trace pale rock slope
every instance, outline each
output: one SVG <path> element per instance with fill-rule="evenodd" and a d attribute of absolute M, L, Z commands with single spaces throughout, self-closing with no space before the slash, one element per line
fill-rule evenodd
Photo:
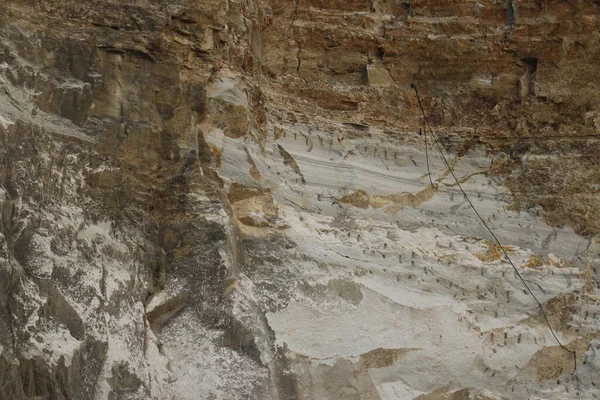
<path fill-rule="evenodd" d="M 282 399 L 408 399 L 431 400 L 592 399 L 600 397 L 599 274 L 600 262 L 600 99 L 598 95 L 600 6 L 597 2 L 354 0 L 151 0 L 74 2 L 65 0 L 5 0 L 0 11 L 0 400 L 25 399 Z M 440 147 L 473 205 L 498 239 L 546 313 L 548 321 L 462 193 L 441 155 Z M 423 136 L 424 123 L 411 82 L 417 85 L 432 133 Z"/>

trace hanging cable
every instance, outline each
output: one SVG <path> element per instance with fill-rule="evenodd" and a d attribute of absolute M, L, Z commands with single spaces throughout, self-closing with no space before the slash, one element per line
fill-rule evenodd
<path fill-rule="evenodd" d="M 425 128 L 424 134 L 425 146 L 425 150 L 427 169 L 427 173 L 430 183 L 431 186 L 434 186 L 430 170 L 430 166 L 428 152 L 427 130 Z M 419 131 L 420 134 L 424 132 L 421 128 Z"/>
<path fill-rule="evenodd" d="M 412 81 L 411 87 L 415 92 L 420 110 L 425 124 L 425 131 L 429 129 L 432 139 L 436 145 L 441 156 L 446 166 L 451 174 L 464 197 L 480 221 L 491 235 L 500 248 L 506 260 L 510 263 L 515 273 L 536 302 L 547 325 L 552 335 L 561 348 L 567 352 L 573 354 L 574 368 L 571 374 L 575 374 L 578 381 L 577 370 L 577 355 L 576 350 L 569 350 L 558 338 L 547 317 L 542 304 L 531 290 L 502 245 L 497 237 L 481 216 L 471 201 L 466 192 L 461 185 L 445 155 L 441 146 L 427 120 L 416 85 Z"/>

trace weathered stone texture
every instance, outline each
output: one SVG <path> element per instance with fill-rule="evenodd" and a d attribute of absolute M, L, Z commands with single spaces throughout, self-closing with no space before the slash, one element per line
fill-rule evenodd
<path fill-rule="evenodd" d="M 597 398 L 600 246 L 600 102 L 597 79 L 600 74 L 600 3 L 594 1 L 350 0 L 133 0 L 129 1 L 4 0 L 0 8 L 0 399 L 381 399 L 464 400 Z M 456 176 L 546 311 L 550 323 L 562 344 L 577 351 L 577 360 L 557 344 L 536 303 L 464 199 L 428 131 L 426 152 L 423 120 L 411 82 L 417 85 L 427 118 Z"/>

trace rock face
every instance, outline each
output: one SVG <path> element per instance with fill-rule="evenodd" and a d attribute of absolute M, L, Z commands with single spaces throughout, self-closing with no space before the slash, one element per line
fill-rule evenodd
<path fill-rule="evenodd" d="M 597 78 L 600 73 L 600 2 L 348 0 L 149 0 L 76 2 L 64 0 L 4 0 L 0 12 L 0 399 L 445 399 L 598 399 L 600 224 L 600 99 Z M 501 248 L 473 212 L 439 153 L 442 149 L 463 189 L 505 248 Z M 425 128 L 412 84 L 417 84 L 428 120 L 437 136 L 418 134 Z M 504 249 L 546 312 L 551 331 L 537 304 L 504 257 Z"/>

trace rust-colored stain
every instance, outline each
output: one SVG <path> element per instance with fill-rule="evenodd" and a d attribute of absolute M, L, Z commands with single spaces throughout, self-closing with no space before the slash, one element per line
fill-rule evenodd
<path fill-rule="evenodd" d="M 502 251 L 502 247 L 506 253 L 510 255 L 514 252 L 514 246 L 505 246 L 501 247 L 498 243 L 493 243 L 491 246 L 489 241 L 486 241 L 486 244 L 488 247 L 487 251 L 479 252 L 475 254 L 478 259 L 484 262 L 491 262 L 499 260 L 503 257 L 504 253 Z"/>
<path fill-rule="evenodd" d="M 210 143 L 208 143 L 212 153 L 215 158 L 216 163 L 216 167 L 220 167 L 221 166 L 222 158 L 222 152 L 215 144 L 208 142 Z"/>
<path fill-rule="evenodd" d="M 398 212 L 405 206 L 416 207 L 425 202 L 433 198 L 437 190 L 436 186 L 429 185 L 428 187 L 414 194 L 407 192 L 383 196 L 370 194 L 362 190 L 358 190 L 348 195 L 342 197 L 338 199 L 339 202 L 353 205 L 360 208 L 367 208 L 370 206 L 374 208 L 379 208 L 386 207 L 384 212 L 393 213 Z"/>
<path fill-rule="evenodd" d="M 523 268 L 530 268 L 534 269 L 540 267 L 544 264 L 544 261 L 542 257 L 537 255 L 531 255 L 528 260 L 522 267 Z"/>

